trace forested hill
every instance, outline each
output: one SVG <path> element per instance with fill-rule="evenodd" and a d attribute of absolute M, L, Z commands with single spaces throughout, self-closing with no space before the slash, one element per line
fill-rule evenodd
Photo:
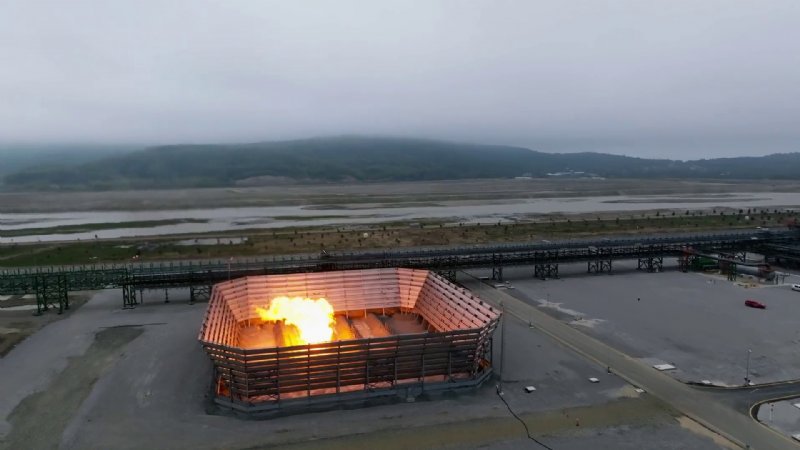
<path fill-rule="evenodd" d="M 4 180 L 5 189 L 106 189 L 231 186 L 235 185 L 284 182 L 389 181 L 401 181 L 530 176 L 539 177 L 555 173 L 580 173 L 574 176 L 626 177 L 643 178 L 648 177 L 744 179 L 796 179 L 800 173 L 800 153 L 779 154 L 762 157 L 701 160 L 686 162 L 636 158 L 596 153 L 544 153 L 516 147 L 466 144 L 426 140 L 391 138 L 341 137 L 229 145 L 179 145 L 155 147 L 100 159 L 82 164 L 32 167 L 7 175 Z"/>

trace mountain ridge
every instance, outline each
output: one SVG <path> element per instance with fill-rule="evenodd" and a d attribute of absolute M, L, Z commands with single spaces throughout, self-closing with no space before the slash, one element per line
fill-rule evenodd
<path fill-rule="evenodd" d="M 235 144 L 196 144 L 156 146 L 121 154 L 116 154 L 80 164 L 31 167 L 5 175 L 3 188 L 7 190 L 107 190 L 137 188 L 178 188 L 234 186 L 260 179 L 274 182 L 409 181 L 426 181 L 475 178 L 543 177 L 553 173 L 593 175 L 606 178 L 628 178 L 797 179 L 800 166 L 800 153 L 781 153 L 757 157 L 732 157 L 684 161 L 642 158 L 591 152 L 573 153 L 547 153 L 516 146 L 472 144 L 422 139 L 342 136 L 336 137 Z"/>

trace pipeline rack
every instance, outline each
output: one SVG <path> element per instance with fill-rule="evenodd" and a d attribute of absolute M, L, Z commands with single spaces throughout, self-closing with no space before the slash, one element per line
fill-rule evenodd
<path fill-rule="evenodd" d="M 210 286 L 218 282 L 244 276 L 393 267 L 432 270 L 452 280 L 457 270 L 473 268 L 492 268 L 493 279 L 503 280 L 503 267 L 529 265 L 534 266 L 534 276 L 541 278 L 558 278 L 558 266 L 563 263 L 586 262 L 588 273 L 612 272 L 614 259 L 638 259 L 639 269 L 653 272 L 662 269 L 663 257 L 676 256 L 686 260 L 686 254 L 701 249 L 706 252 L 721 251 L 732 253 L 739 251 L 758 251 L 768 256 L 778 250 L 800 243 L 800 229 L 781 230 L 743 230 L 708 233 L 690 233 L 553 241 L 542 241 L 511 244 L 421 248 L 362 252 L 334 252 L 253 258 L 233 258 L 226 260 L 195 260 L 18 268 L 0 270 L 0 295 L 37 295 L 37 314 L 55 307 L 60 313 L 69 308 L 69 292 L 74 291 L 122 288 L 124 308 L 136 307 L 144 289 L 161 289 L 189 287 L 191 301 L 208 299 L 211 292 Z"/>

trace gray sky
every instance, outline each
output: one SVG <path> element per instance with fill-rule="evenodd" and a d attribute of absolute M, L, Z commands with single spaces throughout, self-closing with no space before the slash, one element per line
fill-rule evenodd
<path fill-rule="evenodd" d="M 382 134 L 522 145 L 545 151 L 593 150 L 641 156 L 693 158 L 800 150 L 800 0 L 531 1 L 393 1 L 138 0 L 2 0 L 0 12 L 0 142 L 124 142 L 128 143 L 239 142 L 340 134 Z"/>

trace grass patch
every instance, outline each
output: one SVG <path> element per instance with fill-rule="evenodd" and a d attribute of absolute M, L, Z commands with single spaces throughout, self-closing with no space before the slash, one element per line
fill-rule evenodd
<path fill-rule="evenodd" d="M 128 248 L 120 248 L 121 243 L 112 241 L 98 241 L 96 242 L 80 242 L 57 245 L 49 244 L 45 246 L 17 244 L 11 247 L 17 251 L 0 259 L 0 266 L 11 267 L 19 266 L 91 264 L 106 262 L 124 262 L 129 261 L 139 252 L 135 246 Z"/>
<path fill-rule="evenodd" d="M 607 215 L 594 217 L 542 218 L 532 221 L 486 224 L 456 224 L 431 220 L 420 220 L 348 227 L 339 226 L 297 227 L 269 230 L 260 229 L 234 232 L 238 236 L 248 236 L 247 242 L 241 244 L 193 245 L 175 245 L 175 236 L 148 238 L 146 246 L 142 241 L 128 240 L 107 240 L 76 242 L 58 245 L 50 244 L 18 244 L 0 248 L 0 266 L 8 267 L 41 265 L 86 264 L 109 262 L 129 262 L 136 255 L 140 261 L 174 260 L 193 258 L 220 259 L 317 252 L 321 250 L 340 251 L 428 246 L 517 242 L 628 234 L 691 231 L 703 232 L 711 230 L 745 228 L 753 229 L 758 226 L 777 228 L 795 216 L 789 213 L 755 213 L 749 214 L 711 213 L 675 214 L 659 212 L 649 214 Z M 211 233 L 202 237 L 226 236 L 224 233 Z M 201 237 L 195 235 L 181 238 Z"/>

